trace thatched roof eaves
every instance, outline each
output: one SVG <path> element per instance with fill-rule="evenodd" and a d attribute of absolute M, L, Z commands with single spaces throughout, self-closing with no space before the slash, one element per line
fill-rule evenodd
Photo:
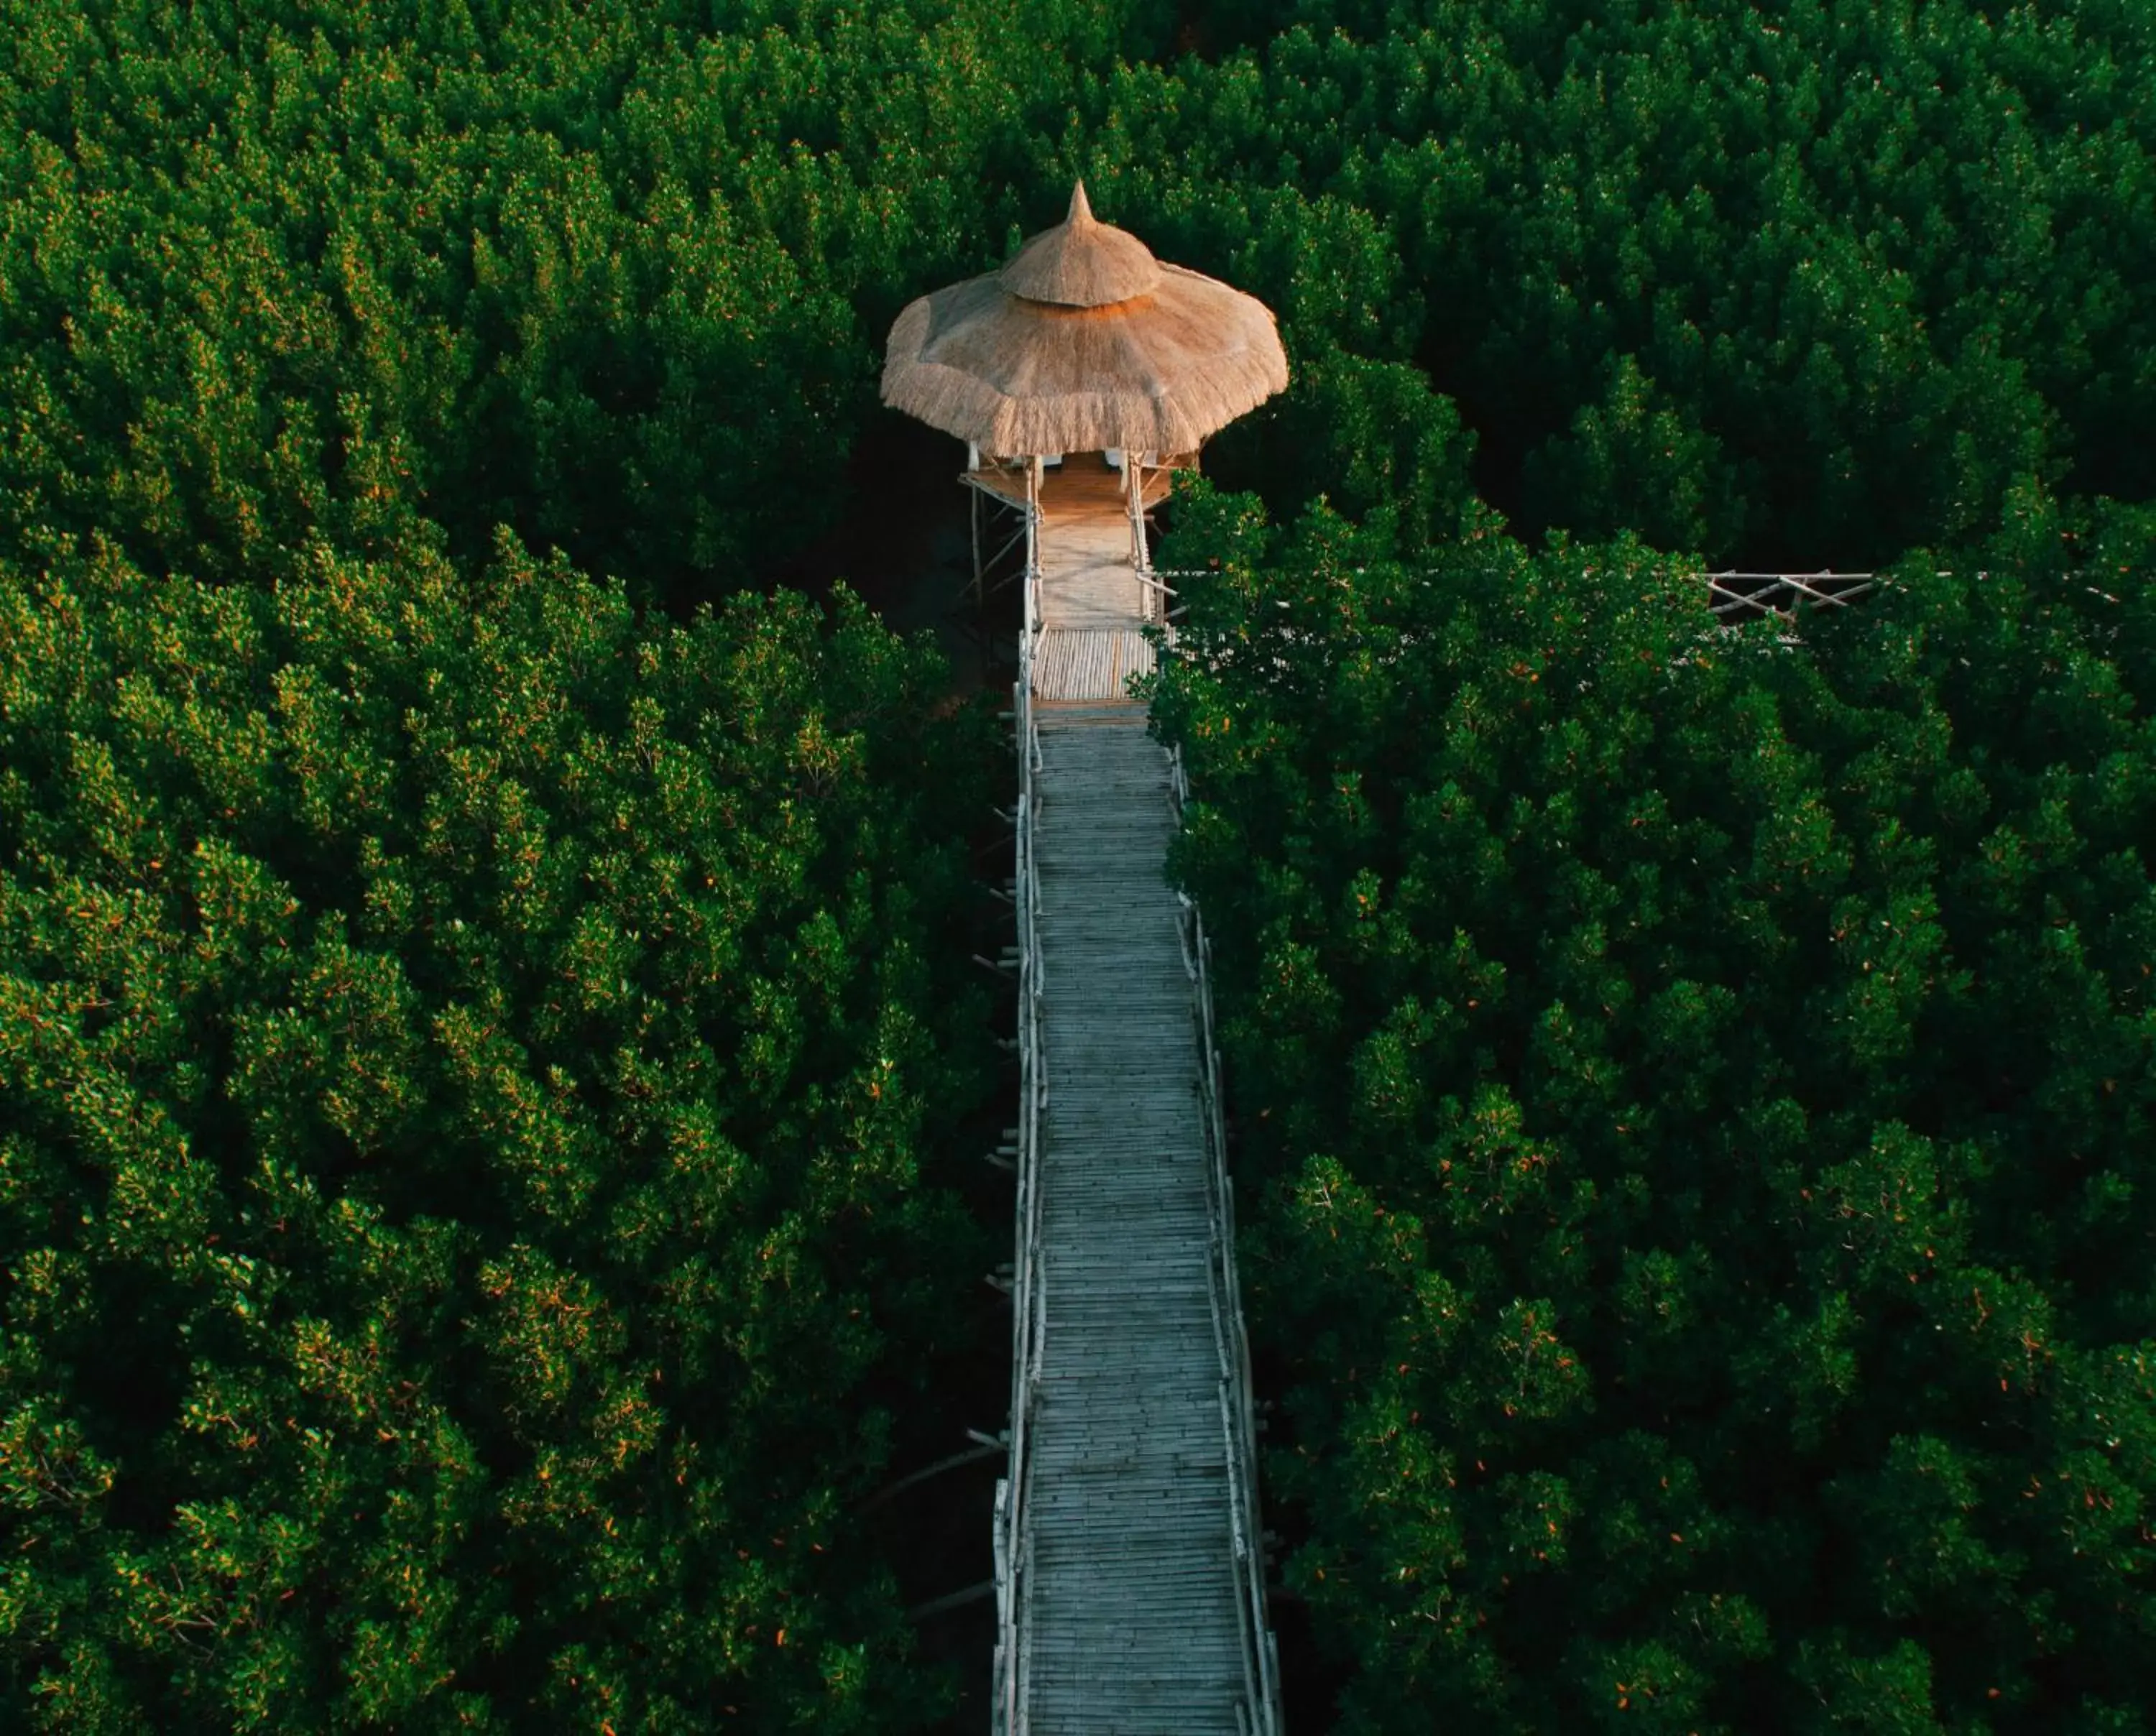
<path fill-rule="evenodd" d="M 1112 448 L 1162 453 L 1194 450 L 1211 433 L 1286 387 L 1287 366 L 1271 312 L 1255 299 L 1199 272 L 1163 264 L 1151 294 L 1095 308 L 1059 306 L 1010 294 L 998 273 L 972 279 L 918 299 L 902 311 L 892 329 L 881 382 L 884 402 L 999 456 Z"/>

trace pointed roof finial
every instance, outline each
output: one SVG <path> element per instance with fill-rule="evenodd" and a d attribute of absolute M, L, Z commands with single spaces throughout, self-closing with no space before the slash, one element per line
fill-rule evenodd
<path fill-rule="evenodd" d="M 1032 237 L 999 274 L 999 282 L 1012 294 L 1034 300 L 1076 307 L 1095 307 L 1113 304 L 1152 292 L 1160 282 L 1160 268 L 1149 250 L 1137 238 L 1094 217 L 1081 180 L 1075 183 L 1066 222 Z"/>

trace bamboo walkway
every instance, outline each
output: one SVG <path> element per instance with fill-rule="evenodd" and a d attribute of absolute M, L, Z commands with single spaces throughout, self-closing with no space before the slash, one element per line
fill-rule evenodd
<path fill-rule="evenodd" d="M 1156 658 L 1152 647 L 1135 627 L 1127 629 L 1065 630 L 1042 634 L 1036 653 L 1033 684 L 1034 697 L 1046 702 L 1083 700 L 1124 693 L 1129 677 L 1152 673 Z"/>
<path fill-rule="evenodd" d="M 1039 559 L 1042 580 L 1041 624 L 1045 637 L 1068 631 L 1136 629 L 1144 617 L 1142 592 L 1132 561 L 1132 532 L 1119 475 L 1091 454 L 1068 458 L 1062 470 L 1050 474 L 1042 484 Z M 1100 697 L 1121 698 L 1121 689 Z"/>
<path fill-rule="evenodd" d="M 1127 510 L 1112 476 L 1051 477 L 1043 492 L 1019 704 L 1025 776 L 1020 806 L 1022 1128 L 1011 1476 L 998 1493 L 998 1736 L 1275 1736 L 1279 1722 L 1255 1520 L 1252 1421 L 1219 1125 L 1202 929 L 1163 873 L 1180 810 L 1180 774 L 1124 692 L 1145 614 Z"/>
<path fill-rule="evenodd" d="M 1038 556 L 1041 581 L 1040 617 L 1034 662 L 1033 692 L 1044 701 L 1122 699 L 1129 676 L 1151 673 L 1155 655 L 1139 629 L 1147 619 L 1146 593 L 1132 561 L 1132 533 L 1119 474 L 1107 468 L 1098 454 L 1073 454 L 1043 483 Z"/>

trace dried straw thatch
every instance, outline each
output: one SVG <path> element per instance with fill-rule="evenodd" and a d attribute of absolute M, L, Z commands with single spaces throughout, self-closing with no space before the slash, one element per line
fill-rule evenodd
<path fill-rule="evenodd" d="M 958 283 L 911 303 L 893 325 L 881 385 L 884 402 L 999 456 L 1115 448 L 1161 454 L 1193 451 L 1205 437 L 1286 387 L 1287 368 L 1271 313 L 1256 300 L 1199 273 L 1159 263 L 1136 237 L 1094 219 L 1081 183 L 1065 223 L 1033 237 L 1002 270 Z"/>
<path fill-rule="evenodd" d="M 1030 300 L 1075 307 L 1093 308 L 1127 300 L 1155 291 L 1162 278 L 1161 267 L 1145 244 L 1125 231 L 1096 221 L 1081 182 L 1075 185 L 1066 222 L 1033 237 L 996 276 L 1011 294 Z"/>

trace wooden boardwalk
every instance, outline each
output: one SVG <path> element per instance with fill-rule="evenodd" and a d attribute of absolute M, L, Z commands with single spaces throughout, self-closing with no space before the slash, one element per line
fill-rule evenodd
<path fill-rule="evenodd" d="M 1037 527 L 1038 618 L 1023 661 L 1030 685 L 1018 696 L 1027 776 L 1020 817 L 1023 1118 L 1012 1478 L 998 1495 L 998 1736 L 1269 1736 L 1279 1728 L 1256 1539 L 1246 1371 L 1219 1137 L 1200 931 L 1163 873 L 1180 807 L 1171 757 L 1147 732 L 1145 709 L 1124 697 L 1143 613 L 1127 511 L 1112 473 L 1051 477 Z"/>
<path fill-rule="evenodd" d="M 1033 1730 L 1043 1733 L 1222 1732 L 1233 1736 L 1243 1676 L 1209 1259 L 1210 1215 L 1192 995 L 1178 938 L 1179 907 L 1162 873 L 1173 819 L 1167 755 L 1146 733 L 1142 708 L 1120 706 L 1088 714 L 1043 711 L 1040 724 L 1039 937 L 1048 981 L 1042 1029 L 1047 1110 L 1041 1145 L 1041 1281 L 1045 1312 L 1040 1402 L 1031 1426 L 1032 1540 L 1028 1696 Z"/>

